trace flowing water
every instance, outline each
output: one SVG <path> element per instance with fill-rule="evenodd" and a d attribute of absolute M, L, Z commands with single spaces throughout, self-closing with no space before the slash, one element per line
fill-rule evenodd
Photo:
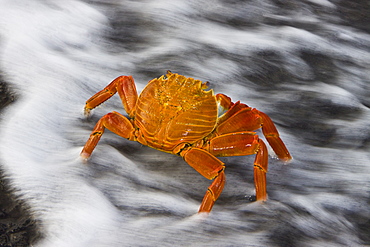
<path fill-rule="evenodd" d="M 1 89 L 2 105 L 16 99 L 2 110 L 0 128 L 0 159 L 1 169 L 13 196 L 25 206 L 22 224 L 32 224 L 33 246 L 300 246 L 370 246 L 370 25 L 370 1 L 313 0 L 205 1 L 71 1 L 40 1 L 0 0 L 0 71 L 3 83 Z M 269 198 L 265 204 L 250 201 L 254 194 L 253 175 L 253 156 L 225 158 L 227 183 L 224 190 L 209 216 L 195 214 L 210 181 L 202 177 L 179 157 L 161 152 L 121 138 L 106 131 L 89 161 L 83 162 L 78 155 L 99 117 L 114 110 L 125 113 L 117 95 L 93 111 L 88 119 L 82 114 L 85 101 L 119 75 L 134 75 L 139 92 L 151 78 L 164 74 L 168 70 L 209 82 L 216 93 L 225 93 L 235 101 L 239 100 L 266 113 L 273 119 L 294 159 L 288 165 L 270 157 L 267 187 Z M 13 232 L 2 229 L 3 246 L 19 246 Z M 24 226 L 21 233 L 27 234 L 28 228 Z"/>

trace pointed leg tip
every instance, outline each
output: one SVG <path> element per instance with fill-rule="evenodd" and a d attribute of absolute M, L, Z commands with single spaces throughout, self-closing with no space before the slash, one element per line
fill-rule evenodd
<path fill-rule="evenodd" d="M 210 212 L 204 211 L 198 211 L 198 214 L 201 215 L 209 215 Z"/>
<path fill-rule="evenodd" d="M 84 110 L 84 115 L 87 117 L 89 117 L 91 112 L 91 109 L 85 107 Z"/>
<path fill-rule="evenodd" d="M 204 219 L 208 218 L 208 217 L 210 213 L 209 211 L 203 211 L 199 210 L 197 214 L 196 213 L 197 217 L 200 217 L 200 219 Z"/>
<path fill-rule="evenodd" d="M 268 198 L 267 197 L 267 193 L 266 195 L 256 196 L 255 198 L 255 202 L 260 202 L 258 203 L 262 204 L 266 202 Z"/>
<path fill-rule="evenodd" d="M 89 158 L 90 156 L 91 155 L 85 152 L 81 152 L 80 156 L 83 161 L 86 162 Z"/>
<path fill-rule="evenodd" d="M 202 209 L 199 209 L 198 214 L 209 214 L 210 212 L 210 211 Z"/>
<path fill-rule="evenodd" d="M 212 205 L 210 205 L 207 203 L 203 205 L 203 203 L 200 207 L 198 211 L 198 214 L 201 214 L 208 215 L 212 209 L 214 201 L 212 201 Z"/>
<path fill-rule="evenodd" d="M 288 156 L 290 157 L 283 158 L 282 160 L 284 164 L 288 164 L 292 162 L 293 158 L 294 157 Z"/>

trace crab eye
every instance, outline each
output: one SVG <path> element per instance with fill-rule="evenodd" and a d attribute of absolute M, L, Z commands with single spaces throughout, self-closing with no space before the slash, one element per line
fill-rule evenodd
<path fill-rule="evenodd" d="M 210 85 L 210 82 L 206 81 L 207 82 L 203 82 L 201 85 L 202 90 L 203 89 L 207 89 Z"/>

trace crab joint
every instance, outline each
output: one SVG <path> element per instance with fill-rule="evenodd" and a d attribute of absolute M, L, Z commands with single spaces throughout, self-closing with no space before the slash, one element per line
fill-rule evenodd
<path fill-rule="evenodd" d="M 189 144 L 187 143 L 182 143 L 178 145 L 173 149 L 172 153 L 173 151 L 173 154 L 180 155 L 181 152 L 185 150 L 185 149 L 189 147 Z"/>

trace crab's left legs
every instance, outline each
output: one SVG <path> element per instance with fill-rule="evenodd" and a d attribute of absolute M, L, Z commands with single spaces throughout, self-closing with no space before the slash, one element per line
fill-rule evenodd
<path fill-rule="evenodd" d="M 220 195 L 224 187 L 225 181 L 225 177 L 224 170 L 225 168 L 224 163 L 208 152 L 202 149 L 196 148 L 191 148 L 180 153 L 186 162 L 207 179 L 213 180 L 212 184 L 208 188 L 198 212 L 210 212 L 215 202 Z"/>
<path fill-rule="evenodd" d="M 85 110 L 85 114 L 88 115 L 90 111 L 111 97 L 118 92 L 124 107 L 129 116 L 132 117 L 134 113 L 134 110 L 138 96 L 134 80 L 132 76 L 120 76 L 115 79 L 107 86 L 105 88 L 94 95 L 86 101 Z"/>
<path fill-rule="evenodd" d="M 135 130 L 131 122 L 124 116 L 117 112 L 112 112 L 105 115 L 98 121 L 93 130 L 80 155 L 84 160 L 88 159 L 95 148 L 104 132 L 105 128 L 122 137 L 130 140 L 134 140 L 134 132 Z"/>

